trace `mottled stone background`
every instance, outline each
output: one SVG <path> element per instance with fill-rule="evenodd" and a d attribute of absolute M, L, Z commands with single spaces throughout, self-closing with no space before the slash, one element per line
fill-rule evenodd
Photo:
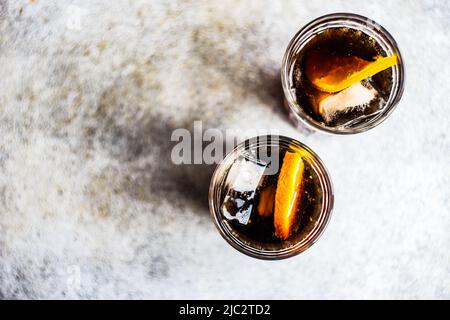
<path fill-rule="evenodd" d="M 449 107 L 450 1 L 238 1 L 43 1 L 0 1 L 0 298 L 445 298 L 450 299 L 450 111 Z M 191 129 L 193 120 L 202 120 L 205 128 L 272 128 L 307 143 L 322 157 L 331 172 L 336 192 L 334 213 L 326 233 L 312 249 L 297 257 L 279 262 L 265 262 L 249 258 L 233 250 L 216 231 L 207 209 L 207 193 L 212 166 L 174 166 L 170 160 L 170 133 L 179 126 Z M 370 132 L 354 136 L 336 137 L 294 129 L 281 108 L 279 72 L 281 58 L 288 41 L 299 28 L 318 15 L 345 10 L 369 16 L 387 28 L 398 41 L 406 63 L 407 78 L 405 94 L 397 109 L 387 121 Z"/>

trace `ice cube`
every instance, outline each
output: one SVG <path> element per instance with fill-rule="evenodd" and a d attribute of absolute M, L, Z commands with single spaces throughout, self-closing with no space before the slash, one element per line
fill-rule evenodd
<path fill-rule="evenodd" d="M 378 91 L 367 81 L 363 81 L 355 84 L 335 94 L 324 95 L 318 102 L 318 109 L 320 114 L 326 123 L 329 124 L 334 120 L 337 113 L 345 112 L 356 107 L 364 108 L 364 107 L 369 105 L 371 101 L 372 101 L 378 97 Z"/>
<path fill-rule="evenodd" d="M 249 221 L 254 205 L 254 199 L 256 190 L 264 174 L 267 164 L 263 162 L 242 157 L 235 161 L 229 171 L 226 182 L 228 189 L 222 205 L 222 212 L 225 218 L 229 220 L 236 220 L 241 224 L 246 225 Z"/>

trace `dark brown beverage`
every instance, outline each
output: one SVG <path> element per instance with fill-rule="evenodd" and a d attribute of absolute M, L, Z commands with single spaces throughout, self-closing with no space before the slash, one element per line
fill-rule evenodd
<path fill-rule="evenodd" d="M 243 186 L 241 182 L 235 180 L 243 176 L 231 177 L 234 181 L 228 181 L 227 191 L 223 199 L 223 215 L 237 236 L 243 241 L 249 243 L 254 247 L 261 248 L 289 246 L 293 243 L 298 242 L 300 238 L 309 232 L 319 216 L 322 199 L 322 192 L 318 177 L 308 161 L 308 153 L 297 150 L 272 148 L 271 152 L 279 153 L 281 168 L 275 175 L 265 175 L 264 171 L 271 168 L 265 168 L 254 190 L 249 184 L 248 190 L 237 190 L 233 185 Z M 233 165 L 238 166 L 245 162 L 247 167 L 252 166 L 258 166 L 257 160 L 241 158 Z M 282 207 L 288 207 L 293 204 L 290 212 Z M 292 198 L 291 193 L 297 193 L 297 199 Z M 286 212 L 278 214 L 281 209 Z M 287 225 L 283 231 L 282 224 Z M 290 222 L 283 221 L 290 218 Z"/>

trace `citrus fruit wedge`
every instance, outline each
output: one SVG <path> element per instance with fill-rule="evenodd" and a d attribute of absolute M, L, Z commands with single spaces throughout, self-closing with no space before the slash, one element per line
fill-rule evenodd
<path fill-rule="evenodd" d="M 393 66 L 398 63 L 398 59 L 397 55 L 385 57 L 378 56 L 374 61 L 368 61 L 355 56 L 343 56 L 331 55 L 317 50 L 308 54 L 306 58 L 305 73 L 309 81 L 318 89 L 324 92 L 333 93 L 343 90 L 361 81 Z"/>
<path fill-rule="evenodd" d="M 282 240 L 286 240 L 291 234 L 294 226 L 297 220 L 297 212 L 303 187 L 303 181 L 304 163 L 301 154 L 296 152 L 287 152 L 284 157 L 277 184 L 275 196 L 274 221 L 275 236 Z"/>
<path fill-rule="evenodd" d="M 362 82 L 358 82 L 348 87 L 337 93 L 333 94 L 321 92 L 316 95 L 312 101 L 313 109 L 314 112 L 322 117 L 325 123 L 331 123 L 336 118 L 336 114 L 340 112 L 345 112 L 355 107 L 368 104 L 377 97 L 378 93 L 374 87 L 370 83 L 362 84 Z"/>

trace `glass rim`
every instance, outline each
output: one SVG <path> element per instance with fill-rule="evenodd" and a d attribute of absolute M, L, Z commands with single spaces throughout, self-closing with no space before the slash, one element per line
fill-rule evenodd
<path fill-rule="evenodd" d="M 352 13 L 332 13 L 317 18 L 308 23 L 297 32 L 290 41 L 283 56 L 281 71 L 281 80 L 287 107 L 296 120 L 301 122 L 311 128 L 328 134 L 345 135 L 361 133 L 371 129 L 377 126 L 387 119 L 397 106 L 403 94 L 405 80 L 404 61 L 397 43 L 391 34 L 383 27 L 373 20 L 364 16 Z M 301 50 L 301 46 L 306 44 L 317 32 L 338 26 L 354 28 L 361 31 L 374 38 L 382 47 L 387 53 L 396 54 L 398 57 L 398 64 L 392 67 L 393 73 L 393 86 L 390 92 L 389 98 L 382 110 L 368 121 L 358 126 L 349 128 L 335 127 L 330 127 L 320 123 L 304 112 L 291 88 L 293 88 L 292 79 L 293 57 Z M 332 25 L 340 23 L 343 25 Z M 295 49 L 300 46 L 299 50 Z"/>
<path fill-rule="evenodd" d="M 257 136 L 246 140 L 237 145 L 217 166 L 212 177 L 209 190 L 209 209 L 215 225 L 222 237 L 233 247 L 240 252 L 254 258 L 265 260 L 278 260 L 288 258 L 297 255 L 311 247 L 318 240 L 325 230 L 330 220 L 334 205 L 334 195 L 332 182 L 328 171 L 323 162 L 316 153 L 304 144 L 292 138 L 280 135 L 265 135 L 263 136 Z M 258 144 L 259 138 L 263 138 L 266 141 L 278 141 L 278 145 L 295 146 L 305 149 L 311 156 L 310 162 L 314 165 L 313 168 L 318 176 L 323 194 L 321 210 L 315 226 L 304 239 L 289 247 L 278 250 L 266 250 L 253 247 L 243 242 L 237 237 L 233 235 L 232 230 L 224 226 L 224 222 L 221 216 L 220 203 L 220 191 L 222 190 L 226 171 L 230 165 L 245 148 L 254 148 L 262 145 Z M 269 146 L 267 143 L 261 146 Z"/>

